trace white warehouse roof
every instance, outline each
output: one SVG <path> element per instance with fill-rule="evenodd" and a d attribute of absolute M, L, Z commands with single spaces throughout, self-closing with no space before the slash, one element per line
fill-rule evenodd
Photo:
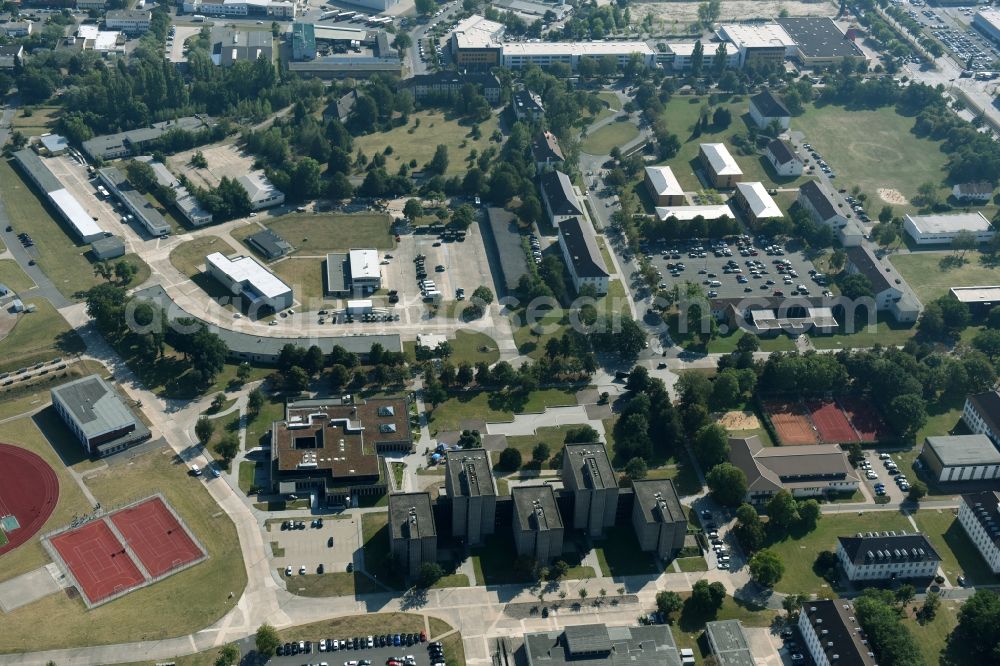
<path fill-rule="evenodd" d="M 746 201 L 754 217 L 758 219 L 769 218 L 778 218 L 783 217 L 783 213 L 768 193 L 764 186 L 759 182 L 750 182 L 748 183 L 737 183 L 736 188 Z"/>
<path fill-rule="evenodd" d="M 377 279 L 381 277 L 379 262 L 379 258 L 377 250 L 371 249 L 351 249 L 349 252 L 349 263 L 352 280 L 361 279 Z"/>
<path fill-rule="evenodd" d="M 703 143 L 699 146 L 706 156 L 713 170 L 719 175 L 742 175 L 742 171 L 723 143 Z"/>
<path fill-rule="evenodd" d="M 290 287 L 254 259 L 246 256 L 231 260 L 221 253 L 216 252 L 206 256 L 206 263 L 214 267 L 235 283 L 245 283 L 251 286 L 257 293 L 266 298 L 275 298 L 291 291 Z"/>
<path fill-rule="evenodd" d="M 906 218 L 920 234 L 935 234 L 964 231 L 979 232 L 985 232 L 991 230 L 990 222 L 979 212 L 929 215 L 907 215 Z"/>
<path fill-rule="evenodd" d="M 783 47 L 787 49 L 796 45 L 796 43 L 783 27 L 776 23 L 756 23 L 752 24 L 729 24 L 721 26 L 718 32 L 720 38 L 731 41 L 740 49 L 750 48 Z"/>
<path fill-rule="evenodd" d="M 60 189 L 47 194 L 73 228 L 83 241 L 89 242 L 95 238 L 103 236 L 104 231 L 71 193 L 65 189 Z"/>
<path fill-rule="evenodd" d="M 671 207 L 656 207 L 655 211 L 657 216 L 660 220 L 665 220 L 670 217 L 673 217 L 680 221 L 688 221 L 700 216 L 707 220 L 712 220 L 724 217 L 734 218 L 733 214 L 728 205 L 723 204 L 715 205 L 679 206 Z"/>
<path fill-rule="evenodd" d="M 670 166 L 653 166 L 645 168 L 646 174 L 657 194 L 661 196 L 678 195 L 683 195 L 683 191 Z"/>

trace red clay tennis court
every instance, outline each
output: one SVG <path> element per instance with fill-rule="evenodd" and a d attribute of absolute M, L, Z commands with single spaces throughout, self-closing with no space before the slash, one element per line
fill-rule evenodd
<path fill-rule="evenodd" d="M 58 479 L 54 470 L 37 454 L 19 447 L 0 443 L 0 531 L 0 556 L 26 542 L 40 530 L 52 513 L 58 501 L 59 495 Z"/>
<path fill-rule="evenodd" d="M 130 557 L 122 544 L 103 519 L 98 519 L 53 537 L 49 540 L 76 580 L 79 588 L 92 605 L 106 598 L 145 583 L 145 577 Z"/>
<path fill-rule="evenodd" d="M 885 439 L 888 434 L 887 427 L 878 412 L 870 403 L 863 399 L 855 396 L 842 396 L 837 399 L 841 407 L 847 415 L 862 442 L 876 442 Z"/>
<path fill-rule="evenodd" d="M 783 444 L 788 445 L 804 445 L 817 443 L 817 437 L 805 409 L 798 402 L 765 402 L 763 406 L 767 412 L 776 433 Z"/>
<path fill-rule="evenodd" d="M 111 515 L 110 519 L 148 572 L 154 578 L 201 558 L 204 554 L 177 519 L 160 498 L 155 497 L 134 506 L 123 509 Z"/>
<path fill-rule="evenodd" d="M 820 441 L 832 443 L 843 443 L 858 442 L 858 437 L 845 414 L 835 402 L 829 401 L 807 401 L 806 406 L 819 435 Z"/>

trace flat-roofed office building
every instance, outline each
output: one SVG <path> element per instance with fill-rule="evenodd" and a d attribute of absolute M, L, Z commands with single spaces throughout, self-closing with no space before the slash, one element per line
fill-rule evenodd
<path fill-rule="evenodd" d="M 496 520 L 496 504 L 497 492 L 493 478 L 489 454 L 485 449 L 470 449 L 459 451 L 448 452 L 446 459 L 446 491 L 451 503 L 452 515 L 452 533 L 454 537 L 464 540 L 468 546 L 480 545 L 486 537 L 493 534 Z"/>
<path fill-rule="evenodd" d="M 416 492 L 414 493 L 394 493 L 389 496 L 389 525 L 391 550 L 394 558 L 401 563 L 408 576 L 413 577 L 418 576 L 422 564 L 435 562 L 437 554 L 437 535 L 429 492 Z"/>
<path fill-rule="evenodd" d="M 619 490 L 616 476 L 609 459 L 605 446 L 599 442 L 587 444 L 568 444 L 564 446 L 562 477 L 566 488 L 571 491 L 574 498 L 573 523 L 572 528 L 582 530 L 590 537 L 597 538 L 603 536 L 605 529 L 614 525 L 617 508 Z"/>
<path fill-rule="evenodd" d="M 650 479 L 632 482 L 634 497 L 632 515 L 632 523 L 641 549 L 646 552 L 651 552 L 663 560 L 671 560 L 683 546 L 687 528 L 687 518 L 681 505 L 672 481 L 668 479 Z"/>
<path fill-rule="evenodd" d="M 540 563 L 546 563 L 561 556 L 564 536 L 564 528 L 553 489 L 550 485 L 516 485 L 510 492 L 514 504 L 512 526 L 517 555 L 530 557 Z"/>

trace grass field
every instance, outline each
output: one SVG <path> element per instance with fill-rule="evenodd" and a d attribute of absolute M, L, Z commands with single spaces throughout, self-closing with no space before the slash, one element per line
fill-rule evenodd
<path fill-rule="evenodd" d="M 347 214 L 332 213 L 318 214 L 294 213 L 267 221 L 266 226 L 290 243 L 294 247 L 293 255 L 321 256 L 328 252 L 353 248 L 364 248 L 391 249 L 395 247 L 394 237 L 390 234 L 391 220 L 388 215 L 379 213 Z M 232 236 L 241 241 L 260 230 L 260 225 L 252 224 L 232 231 Z"/>
<path fill-rule="evenodd" d="M 70 475 L 63 460 L 45 437 L 37 424 L 51 424 L 53 419 L 59 418 L 51 408 L 32 418 L 17 419 L 0 425 L 0 441 L 25 448 L 41 456 L 55 471 L 59 484 L 59 497 L 54 511 L 38 534 L 43 534 L 68 524 L 74 515 L 83 513 L 92 507 Z M 38 568 L 49 562 L 49 558 L 40 544 L 37 536 L 0 557 L 0 582 Z M 17 633 L 6 632 L 0 633 L 0 643 L 7 643 L 10 649 L 17 648 L 8 644 L 17 640 Z M 35 630 L 31 629 L 19 636 L 24 645 L 21 649 L 29 647 L 29 638 Z M 62 432 L 68 438 L 68 433 L 63 428 Z M 9 615 L 4 615 L 5 626 Z M 80 614 L 84 613 L 80 604 Z M 61 431 L 53 429 L 57 434 Z"/>
<path fill-rule="evenodd" d="M 682 572 L 696 572 L 707 571 L 708 568 L 706 560 L 702 557 L 688 557 L 684 558 L 680 558 L 676 560 L 678 566 Z"/>
<path fill-rule="evenodd" d="M 15 292 L 25 291 L 35 286 L 34 282 L 20 267 L 15 260 L 8 259 L 0 260 L 0 282 Z"/>
<path fill-rule="evenodd" d="M 887 346 L 893 346 L 902 345 L 916 334 L 916 326 L 912 324 L 899 324 L 893 321 L 886 313 L 881 313 L 878 318 L 875 330 L 871 331 L 869 326 L 865 325 L 857 332 L 850 334 L 840 332 L 829 335 L 822 335 L 810 336 L 810 340 L 816 349 L 838 349 L 856 347 L 864 348 L 873 346 L 877 343 Z"/>
<path fill-rule="evenodd" d="M 437 406 L 430 414 L 430 425 L 432 434 L 441 431 L 458 429 L 459 423 L 464 420 L 480 419 L 489 422 L 508 422 L 512 420 L 515 413 L 538 413 L 549 407 L 571 405 L 575 404 L 575 390 L 541 389 L 519 398 L 508 398 L 502 394 L 490 392 L 472 392 L 460 394 Z"/>
<path fill-rule="evenodd" d="M 288 591 L 299 596 L 316 597 L 354 596 L 355 592 L 355 573 L 336 572 L 323 574 L 295 575 L 287 579 L 287 587 Z M 284 571 L 279 569 L 279 575 L 284 576 Z"/>
<path fill-rule="evenodd" d="M 16 231 L 30 234 L 35 243 L 37 263 L 64 296 L 71 299 L 76 292 L 87 289 L 99 283 L 100 279 L 94 276 L 92 267 L 86 256 L 90 245 L 76 245 L 68 228 L 62 223 L 56 220 L 28 184 L 8 161 L 0 159 L 0 194 L 12 225 Z"/>
<path fill-rule="evenodd" d="M 957 575 L 965 575 L 971 585 L 995 585 L 1000 583 L 1000 579 L 992 573 L 974 545 L 965 533 L 955 514 L 950 510 L 922 509 L 913 514 L 918 526 L 928 537 L 942 559 L 942 566 L 951 583 L 956 584 Z"/>
<path fill-rule="evenodd" d="M 945 176 L 944 167 L 948 157 L 940 150 L 942 142 L 917 137 L 910 132 L 914 124 L 913 119 L 901 116 L 890 106 L 874 110 L 846 110 L 841 106 L 828 105 L 820 107 L 809 105 L 804 114 L 792 120 L 796 130 L 804 132 L 805 138 L 831 166 L 837 174 L 837 187 L 862 186 L 873 202 L 882 203 L 877 194 L 878 187 L 898 190 L 908 201 L 915 196 L 920 185 L 926 182 L 941 183 Z M 912 211 L 913 206 L 895 206 L 897 214 Z M 948 191 L 942 187 L 942 195 Z"/>
<path fill-rule="evenodd" d="M 479 362 L 484 362 L 491 365 L 497 362 L 500 356 L 496 341 L 484 333 L 463 331 L 459 329 L 454 340 L 448 340 L 452 347 L 452 354 L 449 359 L 453 364 L 457 365 L 463 362 L 467 362 L 473 365 Z"/>
<path fill-rule="evenodd" d="M 739 97 L 733 98 L 738 101 L 727 101 L 712 108 L 726 108 L 731 112 L 732 122 L 728 127 L 718 128 L 711 126 L 697 135 L 693 131 L 707 98 L 675 95 L 664 107 L 663 115 L 671 132 L 677 134 L 681 142 L 681 148 L 677 155 L 664 163 L 672 167 L 675 175 L 685 191 L 698 191 L 703 187 L 694 172 L 698 157 L 700 143 L 713 142 L 724 142 L 744 173 L 744 181 L 760 181 L 768 188 L 797 186 L 806 181 L 806 177 L 792 178 L 777 177 L 763 155 L 741 155 L 732 144 L 731 138 L 738 133 L 746 133 L 747 99 Z M 640 177 L 636 184 L 641 200 L 649 201 Z"/>
<path fill-rule="evenodd" d="M 170 254 L 171 264 L 179 271 L 190 278 L 200 274 L 204 269 L 205 257 L 214 252 L 220 252 L 226 255 L 233 254 L 233 248 L 219 236 L 203 236 L 198 238 L 183 242 L 173 249 Z"/>
<path fill-rule="evenodd" d="M 914 618 L 914 614 L 920 605 L 914 604 L 906 610 L 903 620 L 903 625 L 907 627 L 914 642 L 918 647 L 927 664 L 963 663 L 962 659 L 952 660 L 942 659 L 943 653 L 947 648 L 947 641 L 948 637 L 958 624 L 958 611 L 961 605 L 944 600 L 939 609 L 933 621 L 920 624 Z"/>
<path fill-rule="evenodd" d="M 823 550 L 836 550 L 837 536 L 852 535 L 861 531 L 870 531 L 875 523 L 879 530 L 905 530 L 912 532 L 913 528 L 903 515 L 897 512 L 883 511 L 864 515 L 850 514 L 829 514 L 822 517 L 815 530 L 802 536 L 794 535 L 769 546 L 785 564 L 785 574 L 774 590 L 787 593 L 815 593 L 821 596 L 837 592 L 812 570 L 817 556 Z"/>
<path fill-rule="evenodd" d="M 39 106 L 37 107 L 23 108 L 16 113 L 11 123 L 11 129 L 21 132 L 27 137 L 40 135 L 51 131 L 61 111 L 61 107 Z"/>
<path fill-rule="evenodd" d="M 84 350 L 83 342 L 53 306 L 44 298 L 28 299 L 25 304 L 33 304 L 37 308 L 35 312 L 19 314 L 15 326 L 0 342 L 0 372 L 14 370 L 37 363 Z"/>
<path fill-rule="evenodd" d="M 941 261 L 948 257 L 955 258 L 955 252 L 916 252 L 916 253 L 893 255 L 890 259 L 892 264 L 906 280 L 921 301 L 925 304 L 939 297 L 947 294 L 950 287 L 954 287 L 997 284 L 1000 279 L 1000 268 L 990 266 L 980 261 L 985 257 L 977 252 L 970 252 L 967 256 L 967 263 L 959 267 L 950 268 L 948 263 Z"/>
<path fill-rule="evenodd" d="M 209 558 L 198 565 L 90 611 L 79 601 L 62 594 L 52 595 L 4 616 L 5 631 L 0 636 L 0 647 L 3 651 L 94 645 L 123 641 L 153 640 L 184 634 L 209 625 L 228 611 L 240 596 L 246 583 L 246 575 L 235 527 L 204 487 L 204 482 L 189 477 L 186 468 L 169 449 L 159 449 L 132 459 L 130 463 L 94 473 L 85 483 L 105 507 L 160 491 L 208 551 Z"/>
<path fill-rule="evenodd" d="M 270 269 L 280 278 L 293 289 L 296 299 L 302 303 L 305 310 L 316 310 L 323 309 L 326 305 L 334 300 L 324 301 L 323 278 L 324 263 L 321 259 L 305 258 L 289 258 L 270 265 Z"/>
<path fill-rule="evenodd" d="M 273 421 L 284 417 L 284 402 L 278 399 L 266 398 L 263 406 L 259 414 L 247 423 L 246 432 L 246 446 L 248 449 L 262 445 L 264 438 L 270 430 Z"/>
<path fill-rule="evenodd" d="M 354 149 L 362 151 L 370 159 L 376 152 L 383 152 L 387 147 L 392 146 L 392 153 L 386 156 L 386 170 L 391 174 L 397 173 L 401 164 L 409 164 L 411 160 L 416 160 L 416 170 L 422 169 L 433 158 L 437 145 L 445 145 L 448 149 L 449 162 L 445 176 L 462 175 L 467 169 L 466 158 L 473 148 L 481 153 L 488 147 L 497 145 L 490 142 L 490 136 L 498 128 L 498 117 L 494 116 L 479 125 L 481 136 L 477 141 L 471 137 L 471 126 L 447 119 L 440 111 L 419 111 L 410 115 L 407 124 L 387 131 L 354 138 Z"/>
<path fill-rule="evenodd" d="M 567 431 L 581 426 L 583 424 L 563 424 L 558 426 L 544 426 L 537 429 L 533 435 L 511 436 L 507 437 L 508 446 L 516 449 L 521 452 L 524 468 L 534 468 L 538 466 L 532 462 L 532 450 L 538 443 L 545 443 L 548 447 L 552 456 L 563 448 Z M 613 449 L 609 448 L 608 452 L 610 459 L 614 457 Z"/>
<path fill-rule="evenodd" d="M 584 138 L 580 146 L 581 151 L 593 155 L 608 155 L 613 147 L 620 147 L 635 139 L 639 134 L 638 128 L 631 122 L 627 120 L 616 120 L 598 129 Z"/>
<path fill-rule="evenodd" d="M 250 490 L 254 483 L 257 464 L 250 461 L 243 461 L 239 463 L 238 474 L 238 486 L 244 493 L 249 494 Z"/>
<path fill-rule="evenodd" d="M 383 584 L 395 589 L 403 589 L 404 582 L 402 577 L 391 565 L 391 554 L 387 512 L 367 513 L 362 515 L 363 545 L 365 568 L 367 573 Z"/>
<path fill-rule="evenodd" d="M 520 318 L 511 323 L 522 323 L 514 329 L 514 340 L 519 352 L 534 359 L 538 359 L 544 354 L 545 346 L 549 339 L 561 337 L 567 329 L 567 325 L 564 321 L 564 312 L 560 307 L 543 313 L 534 313 L 529 321 L 528 316 L 522 312 L 516 315 Z"/>

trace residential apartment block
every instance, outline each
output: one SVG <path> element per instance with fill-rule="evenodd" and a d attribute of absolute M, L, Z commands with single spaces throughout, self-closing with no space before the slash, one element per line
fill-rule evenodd
<path fill-rule="evenodd" d="M 1000 391 L 994 390 L 968 396 L 963 409 L 962 419 L 973 433 L 984 434 L 996 445 L 1000 446 Z"/>
<path fill-rule="evenodd" d="M 634 499 L 632 514 L 632 524 L 641 550 L 654 553 L 661 560 L 671 560 L 683 546 L 687 528 L 687 517 L 681 505 L 672 481 L 668 479 L 650 479 L 633 482 Z"/>
<path fill-rule="evenodd" d="M 394 493 L 389 496 L 388 509 L 390 541 L 391 551 L 394 558 L 401 563 L 408 576 L 413 577 L 418 575 L 422 564 L 435 562 L 437 555 L 437 535 L 429 492 L 415 492 L 413 493 Z"/>
<path fill-rule="evenodd" d="M 566 444 L 563 453 L 563 464 L 562 475 L 565 487 L 573 494 L 574 504 L 572 528 L 582 530 L 591 538 L 601 538 L 605 529 L 614 525 L 617 509 L 619 489 L 616 476 L 609 459 L 605 446 L 599 442 L 588 444 Z"/>
<path fill-rule="evenodd" d="M 460 451 L 448 452 L 446 460 L 446 491 L 451 503 L 452 515 L 452 533 L 454 537 L 464 540 L 470 546 L 480 545 L 486 537 L 493 534 L 496 518 L 496 507 L 497 491 L 493 477 L 489 454 L 485 449 L 469 449 Z"/>
<path fill-rule="evenodd" d="M 994 574 L 1000 574 L 1000 493 L 993 491 L 962 494 L 958 517 L 958 520 L 967 535 Z"/>
<path fill-rule="evenodd" d="M 850 581 L 912 579 L 929 579 L 935 576 L 940 565 L 940 557 L 923 533 L 870 532 L 858 534 L 852 537 L 838 537 L 837 556 Z"/>
<path fill-rule="evenodd" d="M 546 563 L 561 556 L 564 536 L 564 528 L 552 487 L 548 485 L 520 485 L 511 489 L 511 496 L 514 504 L 512 526 L 515 549 L 518 555 L 529 557 L 540 563 Z"/>
<path fill-rule="evenodd" d="M 851 603 L 843 599 L 833 600 L 825 599 L 806 602 L 800 610 L 798 626 L 807 650 L 816 666 L 876 666 L 875 657 L 857 620 Z"/>

